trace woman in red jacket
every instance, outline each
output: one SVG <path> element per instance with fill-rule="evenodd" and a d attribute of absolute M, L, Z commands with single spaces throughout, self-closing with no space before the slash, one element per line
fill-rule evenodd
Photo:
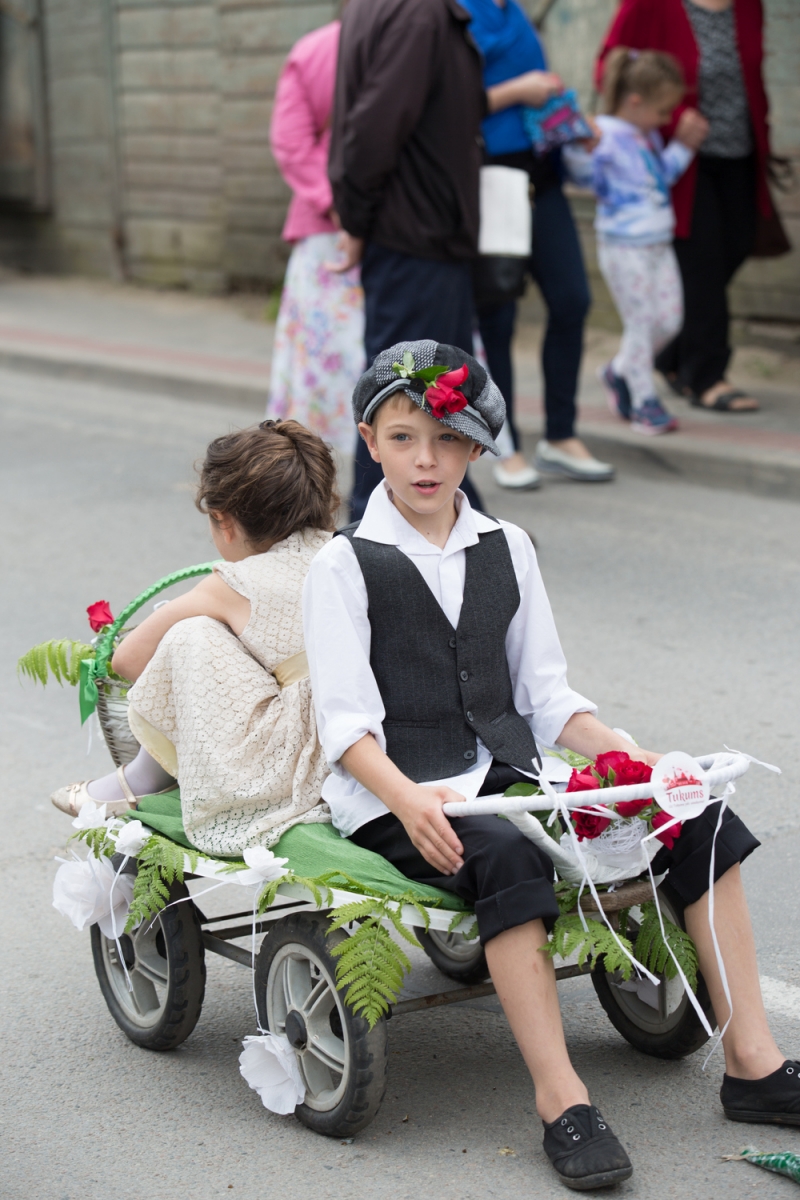
<path fill-rule="evenodd" d="M 731 353 L 728 335 L 727 285 L 753 248 L 758 214 L 767 219 L 774 213 L 766 179 L 769 156 L 768 104 L 762 77 L 763 45 L 763 16 L 761 0 L 622 0 L 599 54 L 596 76 L 599 87 L 605 55 L 617 45 L 668 52 L 681 62 L 687 85 L 682 104 L 676 109 L 666 135 L 670 137 L 684 108 L 696 106 L 709 122 L 709 133 L 696 159 L 672 190 L 677 223 L 675 247 L 683 281 L 685 313 L 683 331 L 659 356 L 655 363 L 675 391 L 688 396 L 694 405 L 723 412 L 753 411 L 758 401 L 733 388 L 725 378 Z"/>

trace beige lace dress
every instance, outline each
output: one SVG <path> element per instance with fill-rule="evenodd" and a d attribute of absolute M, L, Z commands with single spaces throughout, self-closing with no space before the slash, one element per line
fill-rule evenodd
<path fill-rule="evenodd" d="M 239 638 L 225 625 L 207 616 L 180 621 L 167 632 L 147 667 L 129 693 L 131 726 L 144 746 L 173 773 L 169 743 L 175 748 L 184 826 L 191 841 L 202 851 L 229 856 L 254 845 L 272 846 L 286 829 L 301 821 L 330 821 L 329 811 L 319 798 L 328 769 L 317 735 L 308 673 L 281 689 L 274 672 L 286 660 L 304 651 L 300 592 L 311 561 L 332 535 L 315 529 L 292 534 L 265 553 L 215 567 L 222 580 L 251 602 L 250 620 Z"/>

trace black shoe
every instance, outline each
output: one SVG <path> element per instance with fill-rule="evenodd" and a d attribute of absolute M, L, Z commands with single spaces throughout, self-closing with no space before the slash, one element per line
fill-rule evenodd
<path fill-rule="evenodd" d="M 626 1152 L 596 1107 L 580 1104 L 567 1109 L 560 1118 L 550 1124 L 544 1123 L 544 1150 L 563 1183 L 574 1190 L 590 1190 L 613 1185 L 629 1178 L 633 1168 Z"/>
<path fill-rule="evenodd" d="M 786 1060 L 780 1068 L 766 1077 L 755 1080 L 747 1080 L 724 1075 L 720 1093 L 720 1097 L 725 1114 L 731 1120 L 753 1123 L 767 1123 L 800 1126 L 800 1061 Z"/>

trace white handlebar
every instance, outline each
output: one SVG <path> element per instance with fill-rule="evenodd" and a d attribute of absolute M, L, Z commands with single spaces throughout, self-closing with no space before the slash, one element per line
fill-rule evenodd
<path fill-rule="evenodd" d="M 551 801 L 545 794 L 520 797 L 506 797 L 501 794 L 495 794 L 461 802 L 446 803 L 443 807 L 444 814 L 451 816 L 506 814 L 539 811 L 551 811 L 553 806 Z M 647 783 L 629 785 L 561 794 L 568 809 L 580 808 L 590 804 L 610 805 L 622 801 L 652 798 L 652 787 Z M 744 774 L 748 769 L 751 760 L 745 755 L 730 751 L 696 757 L 696 761 L 706 771 L 711 789 L 720 787 Z"/>

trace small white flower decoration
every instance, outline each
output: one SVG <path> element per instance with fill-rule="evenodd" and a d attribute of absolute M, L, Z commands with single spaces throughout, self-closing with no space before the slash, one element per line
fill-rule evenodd
<path fill-rule="evenodd" d="M 268 1033 L 263 1035 L 245 1037 L 243 1044 L 244 1048 L 239 1058 L 240 1072 L 251 1088 L 258 1093 L 265 1107 L 271 1111 L 284 1115 L 292 1113 L 305 1097 L 305 1088 L 300 1073 L 295 1052 L 286 1037 Z"/>
<path fill-rule="evenodd" d="M 134 879 L 130 874 L 118 874 L 109 858 L 91 856 L 87 859 L 63 862 L 56 873 L 53 889 L 53 906 L 70 919 L 77 929 L 81 930 L 88 924 L 97 923 L 105 937 L 118 937 L 123 931 L 133 893 Z"/>
<path fill-rule="evenodd" d="M 131 820 L 123 823 L 116 837 L 116 852 L 128 856 L 134 856 L 139 853 L 152 833 L 152 830 L 147 827 L 139 820 Z"/>
<path fill-rule="evenodd" d="M 106 824 L 106 804 L 97 805 L 93 800 L 88 800 L 81 807 L 78 815 L 72 822 L 72 826 L 78 830 L 86 830 L 99 827 Z"/>
<path fill-rule="evenodd" d="M 286 866 L 289 858 L 279 858 L 270 850 L 264 847 L 258 846 L 246 849 L 243 853 L 243 857 L 248 867 L 258 875 L 263 881 L 267 882 L 279 878 L 287 873 Z"/>

